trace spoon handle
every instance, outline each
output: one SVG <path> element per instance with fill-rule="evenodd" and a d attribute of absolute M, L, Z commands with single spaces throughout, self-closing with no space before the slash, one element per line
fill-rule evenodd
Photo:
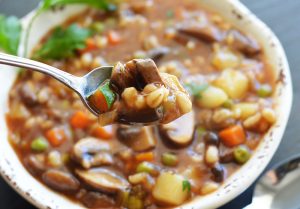
<path fill-rule="evenodd" d="M 56 79 L 76 91 L 78 91 L 77 86 L 78 83 L 80 78 L 63 71 L 56 68 L 43 63 L 24 58 L 11 55 L 3 53 L 0 52 L 0 64 L 3 64 L 17 67 L 21 67 L 25 69 L 29 69 L 40 72 L 44 74 L 46 74 Z"/>

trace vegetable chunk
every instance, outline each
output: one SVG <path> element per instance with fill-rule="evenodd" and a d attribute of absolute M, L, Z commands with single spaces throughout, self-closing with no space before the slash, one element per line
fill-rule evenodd
<path fill-rule="evenodd" d="M 188 198 L 189 192 L 188 190 L 183 190 L 183 181 L 185 180 L 182 176 L 177 174 L 173 174 L 169 172 L 164 172 L 160 174 L 160 175 L 157 179 L 154 189 L 152 194 L 156 201 L 160 202 L 158 203 L 169 205 L 176 206 L 181 204 Z"/>

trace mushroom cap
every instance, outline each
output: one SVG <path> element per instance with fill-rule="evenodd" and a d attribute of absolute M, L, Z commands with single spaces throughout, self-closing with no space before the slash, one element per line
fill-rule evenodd
<path fill-rule="evenodd" d="M 115 170 L 107 168 L 96 168 L 98 169 L 82 170 L 76 170 L 76 173 L 80 178 L 83 181 L 88 185 L 98 190 L 109 193 L 115 193 L 118 191 L 128 189 L 129 185 L 128 181 L 122 176 L 115 171 Z"/>
<path fill-rule="evenodd" d="M 75 144 L 72 151 L 73 159 L 78 162 L 85 168 L 87 169 L 94 166 L 105 165 L 113 164 L 113 158 L 111 154 L 110 153 L 111 148 L 110 144 L 104 141 L 92 137 L 88 137 L 82 139 Z"/>
<path fill-rule="evenodd" d="M 192 111 L 188 113 L 175 120 L 170 123 L 163 125 L 160 126 L 160 133 L 162 134 L 163 138 L 167 140 L 173 144 L 179 146 L 184 146 L 188 144 L 192 141 L 194 132 L 195 122 L 195 115 L 194 111 Z"/>

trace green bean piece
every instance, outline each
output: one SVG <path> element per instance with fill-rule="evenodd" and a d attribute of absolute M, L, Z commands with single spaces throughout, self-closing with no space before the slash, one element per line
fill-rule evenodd
<path fill-rule="evenodd" d="M 136 172 L 140 173 L 143 172 L 149 173 L 151 175 L 156 176 L 160 173 L 159 172 L 155 166 L 155 165 L 152 164 L 146 161 L 143 162 L 139 164 L 138 165 L 136 169 Z"/>
<path fill-rule="evenodd" d="M 250 150 L 245 146 L 239 146 L 235 148 L 233 152 L 234 158 L 237 163 L 242 164 L 246 163 L 249 159 L 251 156 Z"/>
<path fill-rule="evenodd" d="M 135 196 L 129 196 L 128 203 L 128 204 L 127 208 L 130 209 L 143 209 L 143 201 L 139 198 Z"/>
<path fill-rule="evenodd" d="M 266 98 L 264 97 L 269 97 L 272 93 L 272 88 L 271 86 L 267 84 L 264 84 L 260 86 L 260 87 L 257 91 L 258 96 L 261 97 Z"/>
<path fill-rule="evenodd" d="M 163 153 L 161 157 L 161 159 L 162 163 L 166 166 L 170 166 L 172 167 L 177 165 L 179 161 L 177 156 L 173 153 L 167 152 L 168 153 Z"/>
<path fill-rule="evenodd" d="M 31 143 L 31 149 L 34 151 L 41 152 L 45 151 L 48 147 L 49 145 L 47 141 L 41 137 L 34 139 Z"/>

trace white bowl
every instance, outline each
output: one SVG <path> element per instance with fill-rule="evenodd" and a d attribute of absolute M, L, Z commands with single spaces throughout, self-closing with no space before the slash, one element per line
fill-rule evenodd
<path fill-rule="evenodd" d="M 285 129 L 291 108 L 292 96 L 292 86 L 289 68 L 286 56 L 281 45 L 276 37 L 269 28 L 247 9 L 243 4 L 236 0 L 198 0 L 199 3 L 211 10 L 216 11 L 241 30 L 255 37 L 262 45 L 269 62 L 273 67 L 274 73 L 279 81 L 277 85 L 275 96 L 276 104 L 276 111 L 279 118 L 277 122 L 266 134 L 250 160 L 241 168 L 226 180 L 219 190 L 207 196 L 195 198 L 194 200 L 180 207 L 188 209 L 193 208 L 216 208 L 228 202 L 236 197 L 252 184 L 267 165 L 274 154 L 280 142 Z M 0 77 L 0 81 L 2 85 L 0 92 L 0 138 L 2 139 L 0 149 L 1 156 L 0 161 L 0 172 L 4 179 L 21 195 L 37 207 L 42 208 L 48 208 L 65 209 L 67 208 L 78 209 L 83 207 L 50 190 L 35 179 L 26 171 L 18 159 L 14 151 L 7 140 L 7 127 L 5 121 L 5 114 L 8 109 L 7 103 L 9 90 L 16 76 L 17 71 L 11 68 L 1 66 Z M 77 6 L 69 6 L 62 11 L 52 12 L 47 12 L 38 17 L 33 26 L 30 38 L 30 46 L 34 46 L 52 27 L 62 22 L 69 17 L 81 11 L 85 7 Z M 34 11 L 23 19 L 23 26 L 27 27 L 28 21 L 34 13 Z M 20 50 L 22 53 L 22 44 Z"/>

